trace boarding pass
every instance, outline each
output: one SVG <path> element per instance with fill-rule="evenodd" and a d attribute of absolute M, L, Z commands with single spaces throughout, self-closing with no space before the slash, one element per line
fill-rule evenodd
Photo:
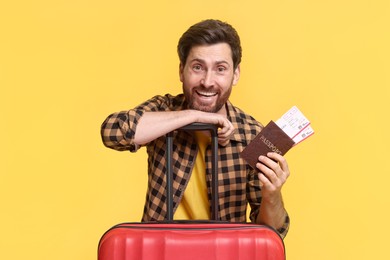
<path fill-rule="evenodd" d="M 282 117 L 275 121 L 276 125 L 284 131 L 295 143 L 295 145 L 304 140 L 313 134 L 314 134 L 314 131 L 310 124 L 310 122 L 296 106 L 294 106 L 285 113 Z"/>

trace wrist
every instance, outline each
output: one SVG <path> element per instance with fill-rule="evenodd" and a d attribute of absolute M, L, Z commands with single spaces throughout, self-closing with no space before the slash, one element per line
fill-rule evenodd
<path fill-rule="evenodd" d="M 262 203 L 265 203 L 271 206 L 275 206 L 282 205 L 283 207 L 283 202 L 282 195 L 280 191 L 278 192 L 274 192 L 272 193 L 263 191 L 262 194 Z"/>

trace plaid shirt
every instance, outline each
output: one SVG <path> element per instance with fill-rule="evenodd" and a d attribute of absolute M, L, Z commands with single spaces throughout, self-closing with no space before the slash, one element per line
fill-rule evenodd
<path fill-rule="evenodd" d="M 225 221 L 236 222 L 245 222 L 248 202 L 251 207 L 250 219 L 253 223 L 259 213 L 261 201 L 261 191 L 257 174 L 254 170 L 249 167 L 239 154 L 244 148 L 262 129 L 262 125 L 253 118 L 234 106 L 228 100 L 226 107 L 229 119 L 235 128 L 235 132 L 227 146 L 218 146 L 219 213 L 220 219 Z M 138 122 L 145 111 L 179 111 L 187 108 L 187 104 L 183 95 L 173 96 L 168 94 L 164 96 L 156 96 L 133 109 L 112 114 L 102 124 L 101 133 L 104 145 L 110 148 L 121 151 L 128 150 L 135 153 L 140 147 L 134 143 L 134 137 Z M 166 201 L 166 184 L 165 173 L 166 169 L 165 146 L 166 136 L 162 136 L 146 145 L 148 156 L 148 183 L 146 199 L 142 221 L 164 220 L 167 212 Z M 186 186 L 190 178 L 197 154 L 197 145 L 195 137 L 190 132 L 180 131 L 175 131 L 173 137 L 173 191 L 174 195 L 173 204 L 175 211 L 183 195 Z M 206 148 L 206 178 L 209 199 L 211 202 L 211 144 Z M 289 217 L 287 216 L 283 227 L 278 230 L 282 237 L 286 235 L 289 225 Z"/>

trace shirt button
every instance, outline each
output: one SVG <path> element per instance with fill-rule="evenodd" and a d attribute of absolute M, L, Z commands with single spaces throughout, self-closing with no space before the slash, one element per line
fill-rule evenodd
<path fill-rule="evenodd" d="M 183 191 L 183 186 L 180 185 L 178 189 L 180 190 L 178 191 Z"/>
<path fill-rule="evenodd" d="M 187 164 L 191 167 L 193 166 L 193 161 L 191 161 Z"/>

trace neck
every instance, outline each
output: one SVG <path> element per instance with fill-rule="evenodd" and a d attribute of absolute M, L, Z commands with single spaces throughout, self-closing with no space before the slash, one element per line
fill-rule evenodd
<path fill-rule="evenodd" d="M 225 116 L 226 117 L 227 117 L 227 113 L 228 115 L 226 107 L 226 103 L 225 103 L 220 110 L 215 113 Z"/>

